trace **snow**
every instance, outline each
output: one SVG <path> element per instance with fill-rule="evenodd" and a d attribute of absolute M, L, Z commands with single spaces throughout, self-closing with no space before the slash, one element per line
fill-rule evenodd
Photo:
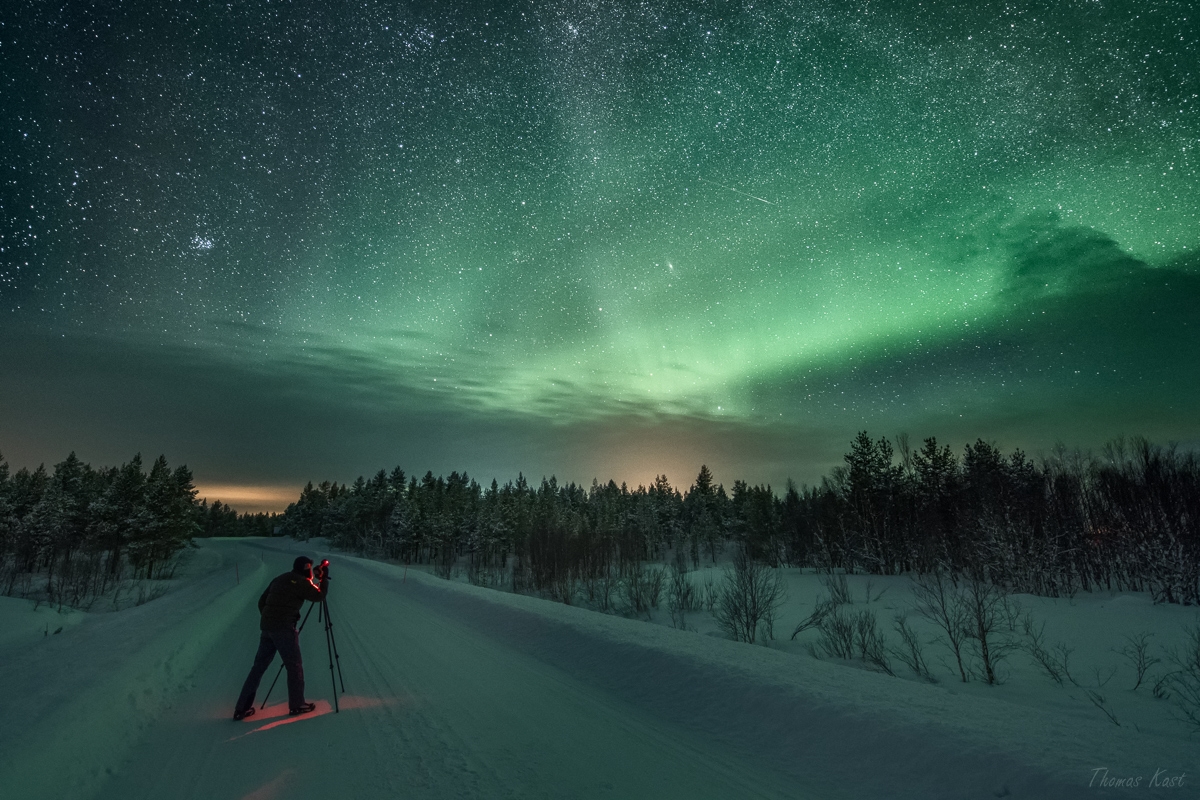
<path fill-rule="evenodd" d="M 788 570 L 789 601 L 769 647 L 720 639 L 708 614 L 689 614 L 687 631 L 671 628 L 665 610 L 651 614 L 653 623 L 437 578 L 419 570 L 321 552 L 320 544 L 260 539 L 203 541 L 187 572 L 165 596 L 131 609 L 63 614 L 5 597 L 0 605 L 0 679 L 5 685 L 4 716 L 24 723 L 0 726 L 0 770 L 5 798 L 325 798 L 462 797 L 499 798 L 632 797 L 943 798 L 1197 797 L 1198 741 L 1145 686 L 1131 693 L 1130 668 L 1113 652 L 1127 635 L 1152 632 L 1154 647 L 1182 642 L 1182 627 L 1196 621 L 1196 609 L 1154 606 L 1142 595 L 1085 594 L 1072 599 L 1019 598 L 1046 626 L 1047 638 L 1074 646 L 1073 672 L 1086 687 L 1095 668 L 1119 668 L 1103 691 L 1121 725 L 1113 725 L 1076 687 L 1060 688 L 1015 652 L 1004 665 L 1002 686 L 959 682 L 927 651 L 939 682 L 888 676 L 863 667 L 808 655 L 815 633 L 786 638 L 823 589 L 818 576 Z M 315 614 L 301 638 L 313 714 L 288 718 L 282 678 L 265 709 L 240 724 L 231 721 L 232 705 L 256 649 L 258 593 L 301 552 L 334 561 L 330 604 L 346 689 L 334 714 L 328 654 Z M 857 607 L 876 609 L 883 628 L 909 602 L 906 578 L 872 579 L 874 602 L 865 604 L 865 577 L 849 576 Z M 1182 785 L 1154 789 L 1157 780 L 1183 775 Z M 1137 789 L 1099 785 L 1140 777 Z"/>
<path fill-rule="evenodd" d="M 82 622 L 88 616 L 80 611 L 69 609 L 57 610 L 51 606 L 25 599 L 0 596 L 0 620 L 4 621 L 0 629 L 0 646 L 6 649 L 25 647 L 51 635 L 55 635 Z"/>

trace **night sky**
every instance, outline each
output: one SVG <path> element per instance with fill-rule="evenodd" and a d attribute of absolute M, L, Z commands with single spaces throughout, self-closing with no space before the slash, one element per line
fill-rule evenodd
<path fill-rule="evenodd" d="M 1037 455 L 1059 442 L 1093 448 L 1121 434 L 1200 443 L 1200 13 L 1192 2 L 885 2 L 408 4 L 376 2 L 9 2 L 0 11 L 0 451 L 14 467 L 59 462 L 71 449 L 95 465 L 119 464 L 138 452 L 190 465 L 203 492 L 251 510 L 260 487 L 287 487 L 261 503 L 280 509 L 307 479 L 345 480 L 395 464 L 418 474 L 466 470 L 473 478 L 650 481 L 660 472 L 685 489 L 705 462 L 722 482 L 812 483 L 839 461 L 857 430 L 961 444 L 980 437 Z"/>

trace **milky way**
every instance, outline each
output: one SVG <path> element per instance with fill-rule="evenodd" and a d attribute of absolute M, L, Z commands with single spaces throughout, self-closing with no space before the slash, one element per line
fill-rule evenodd
<path fill-rule="evenodd" d="M 17 465 L 60 460 L 69 449 L 103 464 L 159 450 L 194 467 L 200 483 L 271 483 L 348 477 L 391 464 L 505 479 L 517 473 L 646 482 L 660 471 L 686 486 L 704 461 L 725 481 L 812 481 L 837 460 L 856 430 L 1047 449 L 1058 440 L 1091 447 L 1122 433 L 1193 442 L 1200 438 L 1200 171 L 1200 29 L 1191 3 L 1149 2 L 978 3 L 521 3 L 472 6 L 374 3 L 18 4 L 0 13 L 3 84 L 0 270 L 0 451 Z"/>

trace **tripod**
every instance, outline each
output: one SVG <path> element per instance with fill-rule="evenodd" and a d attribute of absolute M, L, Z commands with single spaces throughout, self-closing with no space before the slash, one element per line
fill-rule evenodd
<path fill-rule="evenodd" d="M 320 602 L 312 602 L 297 632 L 302 632 L 305 626 L 313 608 L 319 605 L 321 609 L 318 613 L 318 622 L 322 621 L 323 616 L 330 670 L 333 687 L 333 701 L 336 714 L 340 712 L 338 698 L 338 683 L 341 682 L 341 693 L 345 692 L 344 683 L 340 667 L 340 657 L 338 653 L 327 599 Z M 282 663 L 264 698 L 260 708 L 265 708 L 268 699 L 284 668 Z M 336 680 L 334 674 L 336 662 Z"/>

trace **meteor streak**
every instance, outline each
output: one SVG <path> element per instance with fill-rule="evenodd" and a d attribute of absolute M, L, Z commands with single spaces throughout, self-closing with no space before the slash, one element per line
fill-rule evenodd
<path fill-rule="evenodd" d="M 775 205 L 777 204 L 763 198 L 745 192 L 736 188 L 704 179 L 705 178 L 699 178 L 700 181 L 749 197 L 769 205 Z"/>

